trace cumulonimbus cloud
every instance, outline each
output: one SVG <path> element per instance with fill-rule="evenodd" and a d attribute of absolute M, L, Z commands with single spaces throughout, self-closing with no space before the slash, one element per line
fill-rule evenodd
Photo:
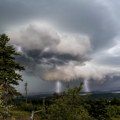
<path fill-rule="evenodd" d="M 12 43 L 22 47 L 23 48 L 27 50 L 41 50 L 43 52 L 51 52 L 61 54 L 66 54 L 77 55 L 79 56 L 84 55 L 91 50 L 91 46 L 90 41 L 88 36 L 84 35 L 77 34 L 71 33 L 73 34 L 67 33 L 65 33 L 58 31 L 53 27 L 47 24 L 31 24 L 33 25 L 29 25 L 16 32 L 17 31 L 8 32 L 9 36 L 10 34 L 11 41 Z"/>
<path fill-rule="evenodd" d="M 87 61 L 87 63 L 85 59 L 82 60 L 83 65 L 80 64 L 81 58 L 84 58 L 89 52 L 92 49 L 91 46 L 89 37 L 85 35 L 76 34 L 72 33 L 64 33 L 57 30 L 55 28 L 48 24 L 34 24 L 26 26 L 25 27 L 17 32 L 15 31 L 9 32 L 9 34 L 11 38 L 11 43 L 15 45 L 20 47 L 25 59 L 29 59 L 31 64 L 35 66 L 34 72 L 37 73 L 38 76 L 41 75 L 41 74 L 37 66 L 41 64 L 43 64 L 52 63 L 56 65 L 47 69 L 49 70 L 42 71 L 42 76 L 40 76 L 44 80 L 62 80 L 64 81 L 75 80 L 78 78 L 89 79 L 100 80 L 105 78 L 105 76 L 109 75 L 118 74 L 120 73 L 120 69 L 108 66 L 104 66 L 98 65 L 95 63 L 90 62 L 92 61 Z M 62 64 L 64 60 L 65 62 L 66 63 Z M 64 57 L 67 56 L 67 59 Z M 74 55 L 74 59 L 73 61 L 73 57 Z M 72 55 L 72 60 L 71 58 Z M 32 67 L 31 70 L 33 69 Z"/>

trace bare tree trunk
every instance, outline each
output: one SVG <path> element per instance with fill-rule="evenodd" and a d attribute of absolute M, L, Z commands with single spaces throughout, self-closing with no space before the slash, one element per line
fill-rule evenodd
<path fill-rule="evenodd" d="M 28 91 L 27 86 L 28 88 L 28 83 L 26 81 L 25 86 L 25 95 L 26 105 L 27 103 L 27 99 Z"/>
<path fill-rule="evenodd" d="M 42 111 L 40 110 L 36 111 L 32 111 L 31 115 L 30 120 L 34 120 L 34 117 L 35 113 L 38 113 Z"/>
<path fill-rule="evenodd" d="M 34 111 L 32 111 L 31 115 L 30 120 L 34 120 Z"/>

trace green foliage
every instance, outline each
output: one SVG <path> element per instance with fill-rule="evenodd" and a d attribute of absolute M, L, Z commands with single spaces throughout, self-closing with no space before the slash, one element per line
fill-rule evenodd
<path fill-rule="evenodd" d="M 18 81 L 21 80 L 22 80 L 22 76 L 19 73 L 19 71 L 24 70 L 24 67 L 20 65 L 20 64 L 15 61 L 15 56 L 19 55 L 15 50 L 15 48 L 11 45 L 9 44 L 9 40 L 10 40 L 5 34 L 1 34 L 0 37 L 0 114 L 2 114 L 3 112 L 2 108 L 3 110 L 3 107 L 5 111 L 4 112 L 5 113 L 8 113 L 9 111 L 9 109 L 8 109 L 10 105 L 9 104 L 16 95 L 18 95 L 18 93 L 14 87 L 12 86 L 17 85 L 18 85 Z"/>
<path fill-rule="evenodd" d="M 56 97 L 58 98 L 54 100 L 53 104 L 52 104 L 46 108 L 46 120 L 92 120 L 87 111 L 82 104 L 83 102 L 83 101 L 80 95 L 80 91 L 82 86 L 82 83 L 80 86 L 73 89 L 70 89 L 62 94 L 62 95 L 59 96 L 61 97 Z M 43 117 L 42 119 L 44 120 L 45 118 Z"/>
<path fill-rule="evenodd" d="M 108 115 L 106 107 L 109 105 L 109 101 L 105 99 L 98 99 L 96 100 L 90 100 L 88 101 L 88 105 L 86 106 L 89 113 L 92 117 L 98 120 L 110 120 L 110 116 Z"/>
<path fill-rule="evenodd" d="M 39 109 L 39 106 L 35 105 L 31 104 L 33 103 L 28 103 L 26 104 L 25 102 L 21 102 L 23 103 L 19 104 L 18 108 L 24 111 L 26 111 L 30 112 L 34 110 L 35 111 Z"/>
<path fill-rule="evenodd" d="M 117 106 L 113 106 L 109 105 L 107 108 L 107 113 L 109 117 L 110 115 L 110 119 L 112 117 L 115 117 L 116 116 L 118 111 L 117 110 Z"/>
<path fill-rule="evenodd" d="M 109 105 L 108 107 L 107 105 L 107 113 L 110 117 L 110 118 L 119 116 L 120 114 L 120 106 L 113 105 Z"/>
<path fill-rule="evenodd" d="M 120 100 L 114 97 L 111 101 L 111 105 L 118 105 L 119 107 L 120 103 Z"/>
<path fill-rule="evenodd" d="M 68 105 L 61 103 L 63 104 L 58 103 L 60 104 L 55 104 L 49 107 L 48 111 L 49 113 L 47 115 L 48 119 L 51 120 L 57 120 L 55 119 L 60 120 L 64 120 L 62 119 L 67 120 L 90 120 L 90 117 L 88 113 L 82 105 L 77 107 L 77 108 L 73 106 Z"/>

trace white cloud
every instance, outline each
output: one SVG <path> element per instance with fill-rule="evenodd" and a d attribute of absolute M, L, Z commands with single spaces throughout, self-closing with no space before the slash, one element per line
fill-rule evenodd
<path fill-rule="evenodd" d="M 41 24 L 35 24 L 29 25 L 25 27 L 21 30 L 21 29 L 17 31 L 8 32 L 9 36 L 10 36 L 11 40 L 12 43 L 20 46 L 25 49 L 30 50 L 40 50 L 44 52 L 50 52 L 62 54 L 81 55 L 79 56 L 87 54 L 91 49 L 90 41 L 88 36 L 84 35 L 77 34 L 71 33 L 64 33 L 60 32 L 53 27 L 48 24 L 44 24 L 40 23 Z"/>

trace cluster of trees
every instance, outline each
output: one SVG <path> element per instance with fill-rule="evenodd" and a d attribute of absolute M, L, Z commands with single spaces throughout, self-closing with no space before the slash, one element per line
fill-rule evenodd
<path fill-rule="evenodd" d="M 17 102 L 18 106 L 19 106 L 18 108 L 24 111 L 26 111 L 31 112 L 32 110 L 36 111 L 41 110 L 39 114 L 38 112 L 37 114 L 39 116 L 39 120 L 78 120 L 114 120 L 114 118 L 118 118 L 118 116 L 120 120 L 120 100 L 115 98 L 114 98 L 111 100 L 103 98 L 97 99 L 91 99 L 88 94 L 88 96 L 80 96 L 80 91 L 82 87 L 82 83 L 79 87 L 76 87 L 72 89 L 70 89 L 60 94 L 55 94 L 51 97 L 50 98 L 46 98 L 45 103 L 45 104 L 42 103 L 42 99 L 29 100 L 27 105 L 23 102 Z"/>
<path fill-rule="evenodd" d="M 13 103 L 12 101 L 15 99 L 15 96 L 20 95 L 17 91 L 14 86 L 19 84 L 19 80 L 22 80 L 22 76 L 21 76 L 19 71 L 25 70 L 23 66 L 16 62 L 15 57 L 19 55 L 15 50 L 15 49 L 9 42 L 10 39 L 4 34 L 1 34 L 0 37 L 0 119 L 4 119 L 6 120 L 10 115 L 12 113 L 11 110 L 17 110 L 26 111 L 30 113 L 34 110 L 35 111 L 40 110 L 39 116 L 39 120 L 112 120 L 112 118 L 120 115 L 120 100 L 114 99 L 110 101 L 106 99 L 99 99 L 93 100 L 86 98 L 82 96 L 80 96 L 80 92 L 82 87 L 81 83 L 79 87 L 72 88 L 74 89 L 69 89 L 66 91 L 58 95 L 58 94 L 53 95 L 52 97 L 47 99 L 47 103 L 43 105 L 41 104 L 41 100 L 39 101 L 36 100 L 32 101 L 27 102 L 29 103 L 17 101 Z M 13 107 L 14 104 L 14 109 Z"/>

